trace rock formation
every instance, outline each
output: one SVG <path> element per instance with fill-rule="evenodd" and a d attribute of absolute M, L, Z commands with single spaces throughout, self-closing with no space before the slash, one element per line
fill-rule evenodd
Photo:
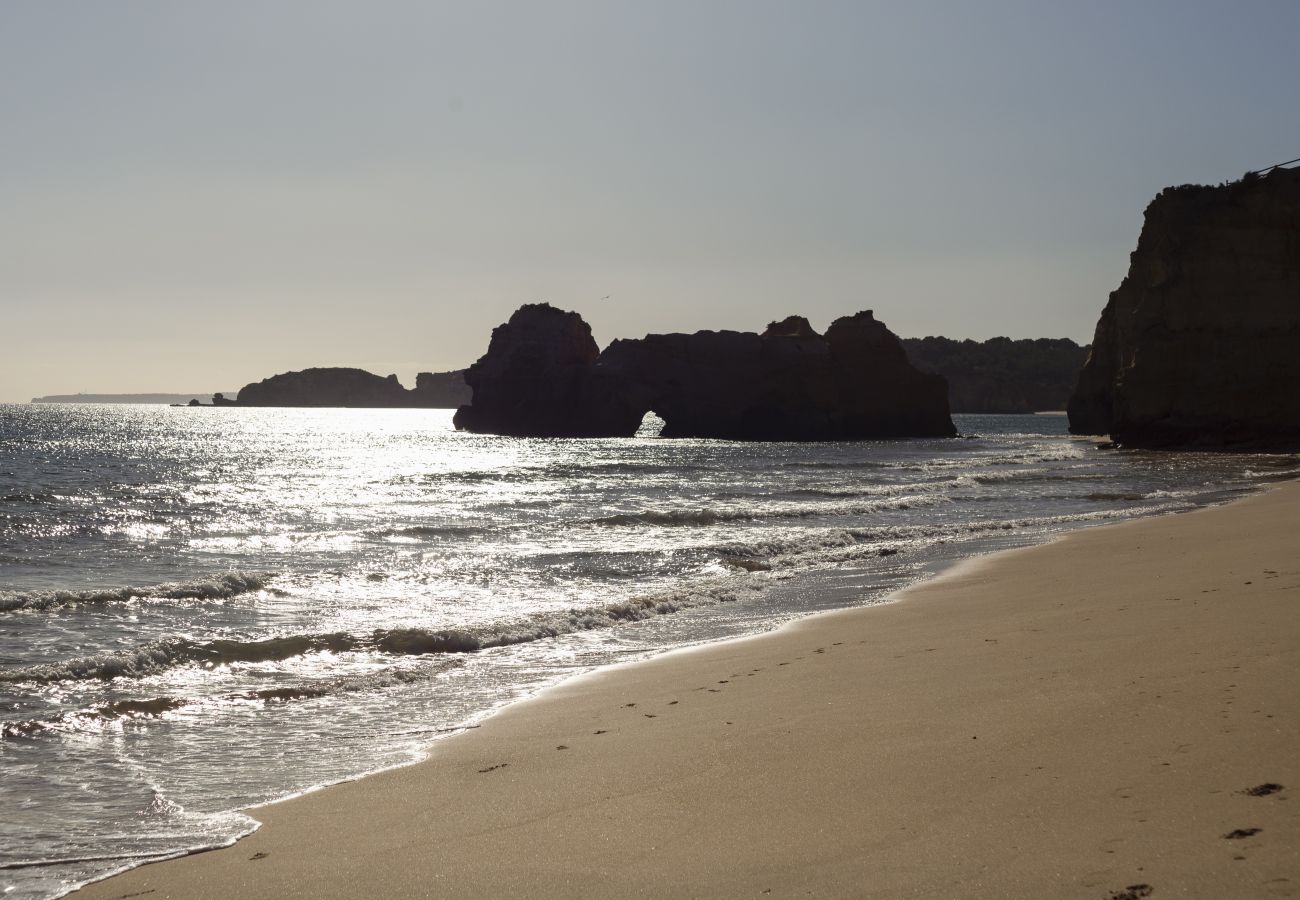
<path fill-rule="evenodd" d="M 602 423 L 591 421 L 582 410 L 588 375 L 600 352 L 587 324 L 577 313 L 561 311 L 545 303 L 524 305 L 512 315 L 509 321 L 493 330 L 487 353 L 465 371 L 465 380 L 473 392 L 471 405 L 460 406 L 453 420 L 457 429 L 505 435 L 562 437 L 601 436 L 610 432 Z"/>
<path fill-rule="evenodd" d="M 470 391 L 464 380 L 463 370 L 440 373 L 418 373 L 416 389 L 406 390 L 394 375 L 383 377 L 357 368 L 311 368 L 277 375 L 245 386 L 233 401 L 218 394 L 213 397 L 213 406 L 403 408 L 454 408 L 469 399 Z"/>
<path fill-rule="evenodd" d="M 465 370 L 434 373 L 422 372 L 417 374 L 415 388 L 409 392 L 409 403 L 413 406 L 423 408 L 440 408 L 455 409 L 471 400 L 472 392 L 465 380 Z"/>
<path fill-rule="evenodd" d="M 1072 433 L 1107 434 L 1123 446 L 1223 445 L 1300 441 L 1300 170 L 1277 169 L 1226 185 L 1167 188 L 1150 204 L 1129 272 L 1102 312 L 1090 356 L 1068 405 Z"/>
<path fill-rule="evenodd" d="M 817 440 L 954 435 L 943 378 L 912 369 L 897 338 L 868 311 L 836 320 L 822 337 L 797 315 L 771 325 L 763 334 L 728 331 L 649 335 L 640 340 L 616 340 L 601 354 L 581 316 L 542 304 L 523 307 L 494 332 L 488 351 L 465 375 L 474 392 L 472 404 L 457 411 L 457 428 L 501 434 L 539 436 L 631 436 L 651 409 L 665 420 L 663 436 L 764 440 Z"/>
<path fill-rule="evenodd" d="M 385 378 L 357 368 L 310 368 L 305 370 L 281 374 L 245 386 L 238 393 L 236 403 L 243 406 L 301 407 L 400 407 L 409 405 L 406 390 L 393 374 Z"/>
<path fill-rule="evenodd" d="M 948 382 L 950 407 L 953 413 L 1028 413 L 1064 409 L 1089 351 L 1068 338 L 1012 340 L 1006 337 L 996 337 L 983 342 L 935 337 L 902 339 L 908 358 L 918 369 L 943 375 Z"/>

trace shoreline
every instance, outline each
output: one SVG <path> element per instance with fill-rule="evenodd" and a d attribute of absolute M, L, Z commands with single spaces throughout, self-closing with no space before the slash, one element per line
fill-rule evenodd
<path fill-rule="evenodd" d="M 1300 746 L 1293 675 L 1300 625 L 1286 603 L 1300 599 L 1300 540 L 1288 530 L 1300 505 L 1300 485 L 1292 482 L 1219 506 L 1072 531 L 1050 542 L 969 559 L 878 604 L 809 616 L 764 634 L 687 648 L 575 676 L 498 710 L 471 729 L 435 742 L 427 759 L 253 809 L 264 826 L 227 847 L 137 867 L 82 888 L 77 897 L 168 896 L 536 896 L 800 894 L 886 896 L 1099 896 L 1147 883 L 1165 897 L 1216 885 L 1237 896 L 1300 894 L 1300 804 L 1286 803 L 1288 792 L 1248 799 L 1232 792 L 1274 782 L 1300 789 L 1300 769 L 1281 748 Z M 1256 687 L 1269 697 L 1260 722 L 1234 708 L 1238 683 L 1192 698 L 1195 685 L 1217 670 L 1190 668 L 1185 654 L 1233 653 L 1241 682 L 1251 644 L 1277 644 L 1268 659 L 1285 663 Z M 1163 748 L 1153 772 L 1135 770 L 1129 755 L 1162 740 L 1144 716 L 1199 737 Z M 1220 717 L 1242 730 L 1243 755 L 1260 757 L 1232 782 Z M 1240 812 L 1243 822 L 1190 836 L 1176 825 L 1206 817 L 1203 807 Z M 1207 801 L 1188 762 L 1199 741 L 1219 774 Z M 1211 595 L 1232 589 L 1229 566 L 1252 562 L 1254 578 L 1238 577 L 1230 609 Z M 1127 755 L 1072 721 L 1076 714 L 1108 730 Z M 1171 784 L 1187 782 L 1175 797 L 1148 796 L 1162 777 Z M 1159 675 L 1168 682 L 1155 697 L 1137 683 Z M 1267 621 L 1264 630 L 1242 621 L 1243 603 Z M 1253 827 L 1263 831 L 1232 841 L 1221 835 Z M 1041 596 L 1055 590 L 1072 599 L 1048 604 Z M 1123 815 L 1136 799 L 1146 816 Z M 1195 624 L 1209 612 L 1213 634 Z M 1173 586 L 1190 578 L 1215 587 Z M 1094 783 L 1118 782 L 1098 795 Z"/>

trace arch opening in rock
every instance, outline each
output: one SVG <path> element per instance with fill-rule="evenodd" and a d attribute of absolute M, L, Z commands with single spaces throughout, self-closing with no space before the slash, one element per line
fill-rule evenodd
<path fill-rule="evenodd" d="M 645 413 L 637 430 L 635 436 L 639 438 L 657 438 L 661 436 L 666 421 L 653 410 L 650 410 Z"/>

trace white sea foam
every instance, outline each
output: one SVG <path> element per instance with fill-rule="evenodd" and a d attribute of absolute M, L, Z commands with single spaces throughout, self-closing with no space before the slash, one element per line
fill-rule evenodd
<path fill-rule="evenodd" d="M 0 591 L 0 611 L 41 610 L 80 605 L 124 603 L 139 600 L 224 600 L 265 589 L 274 575 L 231 572 L 219 576 L 180 583 L 171 583 L 142 587 L 131 586 L 99 590 L 68 591 L 64 590 L 23 592 Z"/>

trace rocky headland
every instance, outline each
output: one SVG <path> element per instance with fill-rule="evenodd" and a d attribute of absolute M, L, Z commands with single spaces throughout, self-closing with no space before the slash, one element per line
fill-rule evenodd
<path fill-rule="evenodd" d="M 948 382 L 950 407 L 953 413 L 991 413 L 1014 414 L 1064 410 L 1089 351 L 1068 338 L 1054 339 L 1044 338 L 1015 340 L 999 336 L 982 342 L 933 337 L 906 338 L 902 341 L 909 360 L 920 370 L 942 374 Z"/>
<path fill-rule="evenodd" d="M 691 334 L 653 334 L 637 340 L 616 340 L 601 353 L 581 315 L 544 304 L 527 304 L 515 312 L 508 322 L 494 330 L 487 353 L 465 372 L 473 393 L 472 403 L 459 409 L 454 420 L 458 429 L 507 435 L 550 437 L 608 437 L 633 435 L 649 410 L 664 418 L 664 437 L 698 437 L 748 440 L 823 440 L 954 435 L 943 378 L 911 367 L 899 339 L 868 311 L 835 320 L 822 336 L 798 315 L 771 325 L 764 332 L 702 331 Z"/>
<path fill-rule="evenodd" d="M 1076 434 L 1108 434 L 1121 446 L 1148 447 L 1189 446 L 1228 447 L 1241 444 L 1300 443 L 1300 170 L 1277 169 L 1218 187 L 1186 185 L 1163 190 L 1146 209 L 1144 225 L 1126 277 L 1111 295 L 1098 323 L 1092 351 L 1069 403 L 1070 429 Z"/>
<path fill-rule="evenodd" d="M 463 369 L 444 372 L 421 372 L 417 374 L 415 387 L 408 396 L 412 406 L 423 408 L 455 409 L 472 400 L 472 392 L 464 378 L 465 373 Z"/>
<path fill-rule="evenodd" d="M 463 372 L 418 373 L 416 389 L 407 390 L 394 375 L 380 376 L 361 369 L 336 367 L 332 368 L 313 368 L 280 374 L 246 386 L 240 390 L 235 401 L 217 405 L 257 406 L 262 407 L 454 408 L 469 399 L 469 390 L 463 379 Z"/>
<path fill-rule="evenodd" d="M 67 395 L 50 395 L 32 398 L 31 404 L 151 404 L 164 405 L 186 404 L 200 397 L 212 396 L 212 392 L 174 393 L 159 393 L 105 394 L 82 393 Z"/>

